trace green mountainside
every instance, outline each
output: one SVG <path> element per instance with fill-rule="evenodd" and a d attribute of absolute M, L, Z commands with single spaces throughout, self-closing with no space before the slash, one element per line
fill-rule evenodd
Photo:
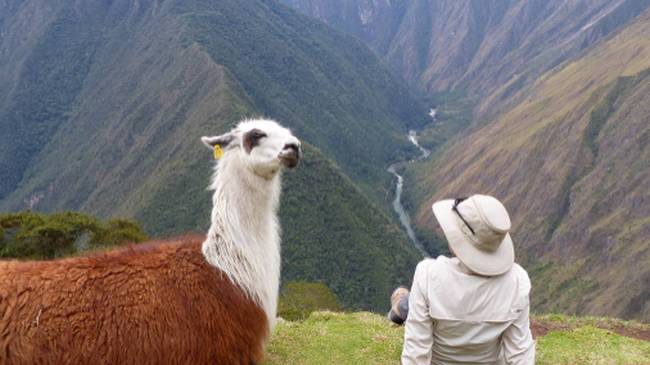
<path fill-rule="evenodd" d="M 528 268 L 533 280 L 532 304 L 536 310 L 607 315 L 650 320 L 650 189 L 650 122 L 650 11 L 646 11 L 631 24 L 585 52 L 582 56 L 543 75 L 530 87 L 513 97 L 522 101 L 484 126 L 475 128 L 449 142 L 435 158 L 411 167 L 409 175 L 415 185 L 409 190 L 410 200 L 420 203 L 416 220 L 419 226 L 432 232 L 435 224 L 430 207 L 435 198 L 464 196 L 476 192 L 490 193 L 502 199 L 511 212 L 518 258 Z"/>
<path fill-rule="evenodd" d="M 536 309 L 628 317 L 650 320 L 649 272 L 650 246 L 648 145 L 650 68 L 649 0 L 598 0 L 594 1 L 532 0 L 461 1 L 431 0 L 376 2 L 353 0 L 282 0 L 289 5 L 363 40 L 437 109 L 436 121 L 420 132 L 420 142 L 435 152 L 428 161 L 409 165 L 405 171 L 404 204 L 413 214 L 419 239 L 432 250 L 444 250 L 444 241 L 434 237 L 435 222 L 429 206 L 437 198 L 463 196 L 476 192 L 487 192 L 504 199 L 515 220 L 519 260 L 526 264 L 534 279 L 533 303 Z"/>
<path fill-rule="evenodd" d="M 253 0 L 132 2 L 128 1 L 62 1 L 55 4 L 40 0 L 0 1 L 0 211 L 31 209 L 42 211 L 79 210 L 103 217 L 135 217 L 149 234 L 157 236 L 205 230 L 209 222 L 210 196 L 206 190 L 212 166 L 211 156 L 199 142 L 200 135 L 222 133 L 243 117 L 261 115 L 273 117 L 292 128 L 306 143 L 305 162 L 296 172 L 287 173 L 281 213 L 285 246 L 283 260 L 285 278 L 325 281 L 336 293 L 342 303 L 351 307 L 384 310 L 391 287 L 408 279 L 418 258 L 408 239 L 387 213 L 391 176 L 383 170 L 389 162 L 414 150 L 405 137 L 407 129 L 425 122 L 427 115 L 406 89 L 361 42 L 330 29 L 274 1 Z"/>
<path fill-rule="evenodd" d="M 162 123 L 168 123 L 196 110 L 199 102 L 210 103 L 205 94 L 219 89 L 221 72 L 212 69 L 224 66 L 233 90 L 253 106 L 253 112 L 278 118 L 334 158 L 364 191 L 379 201 L 383 200 L 389 176 L 379 168 L 409 146 L 403 135 L 406 128 L 426 122 L 424 110 L 411 97 L 403 83 L 386 72 L 379 61 L 359 42 L 299 15 L 274 1 L 168 1 L 160 3 L 135 5 L 124 1 L 105 3 L 66 2 L 55 9 L 34 9 L 43 4 L 33 1 L 4 4 L 2 30 L 5 61 L 0 65 L 3 85 L 0 117 L 3 140 L 0 156 L 3 185 L 0 198 L 5 197 L 25 180 L 27 171 L 56 132 L 68 125 L 93 118 L 92 126 L 110 127 L 103 120 L 129 125 L 136 124 L 131 134 L 144 133 L 147 121 L 167 107 Z M 39 23 L 35 32 L 24 43 L 23 22 L 32 20 Z M 16 42 L 20 57 L 11 55 Z"/>

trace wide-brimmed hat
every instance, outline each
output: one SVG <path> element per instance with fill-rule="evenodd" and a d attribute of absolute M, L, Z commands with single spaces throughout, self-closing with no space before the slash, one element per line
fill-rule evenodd
<path fill-rule="evenodd" d="M 511 221 L 506 209 L 500 201 L 491 196 L 477 194 L 467 198 L 439 201 L 433 204 L 432 210 L 443 231 L 451 249 L 462 263 L 475 273 L 487 276 L 496 276 L 507 272 L 512 266 L 514 262 L 514 252 L 513 243 L 509 233 L 511 226 Z"/>

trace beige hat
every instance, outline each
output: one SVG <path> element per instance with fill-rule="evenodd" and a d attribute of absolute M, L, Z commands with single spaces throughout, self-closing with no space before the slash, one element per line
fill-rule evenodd
<path fill-rule="evenodd" d="M 432 209 L 445 235 L 449 245 L 460 261 L 477 274 L 488 276 L 496 276 L 507 272 L 512 266 L 514 262 L 514 252 L 513 243 L 509 233 L 511 226 L 511 221 L 507 211 L 500 201 L 491 196 L 477 194 L 467 198 L 439 201 L 433 204 Z"/>

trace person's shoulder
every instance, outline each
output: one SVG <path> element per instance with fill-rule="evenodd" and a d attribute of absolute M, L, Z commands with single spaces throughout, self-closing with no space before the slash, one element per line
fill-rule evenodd
<path fill-rule="evenodd" d="M 434 271 L 445 270 L 450 262 L 451 259 L 443 255 L 441 255 L 436 258 L 426 258 L 421 261 L 417 264 L 415 272 L 415 276 L 430 276 Z"/>
<path fill-rule="evenodd" d="M 428 271 L 429 268 L 436 263 L 436 259 L 430 258 L 425 258 L 418 263 L 415 270 L 416 274 L 421 272 Z"/>
<path fill-rule="evenodd" d="M 522 294 L 528 295 L 531 289 L 531 282 L 529 276 L 527 272 L 520 264 L 514 263 L 511 271 L 514 277 L 518 282 Z"/>
<path fill-rule="evenodd" d="M 439 275 L 442 267 L 444 267 L 444 260 L 449 258 L 442 256 L 437 257 L 439 258 L 426 258 L 422 260 L 417 264 L 414 275 L 413 280 L 413 284 L 417 283 L 423 288 L 427 288 L 431 289 L 437 287 L 439 284 Z"/>
<path fill-rule="evenodd" d="M 422 260 L 418 263 L 417 267 L 425 268 L 429 268 L 439 266 L 445 264 L 451 260 L 451 259 L 443 255 L 439 255 L 438 257 L 434 258 L 428 257 Z"/>
<path fill-rule="evenodd" d="M 519 278 L 528 281 L 530 281 L 529 276 L 527 272 L 522 266 L 517 263 L 514 263 L 511 270 L 512 270 L 515 275 Z"/>
<path fill-rule="evenodd" d="M 414 276 L 427 276 L 430 272 L 434 270 L 441 265 L 442 261 L 447 258 L 441 255 L 436 258 L 432 258 L 428 257 L 422 260 L 418 263 L 416 267 Z"/>

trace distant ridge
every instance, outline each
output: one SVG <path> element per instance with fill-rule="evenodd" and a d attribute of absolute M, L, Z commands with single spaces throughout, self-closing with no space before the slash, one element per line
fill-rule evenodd
<path fill-rule="evenodd" d="M 358 0 L 281 0 L 302 12 L 315 17 L 339 29 L 362 39 L 388 63 L 396 73 L 404 77 L 414 88 L 427 95 L 452 92 L 466 95 L 481 105 L 477 109 L 479 116 L 493 113 L 509 96 L 533 82 L 536 78 L 560 63 L 577 55 L 586 48 L 598 42 L 624 26 L 650 6 L 650 0 L 601 0 L 579 1 L 549 0 L 499 0 L 481 1 L 459 0 L 368 1 Z"/>

